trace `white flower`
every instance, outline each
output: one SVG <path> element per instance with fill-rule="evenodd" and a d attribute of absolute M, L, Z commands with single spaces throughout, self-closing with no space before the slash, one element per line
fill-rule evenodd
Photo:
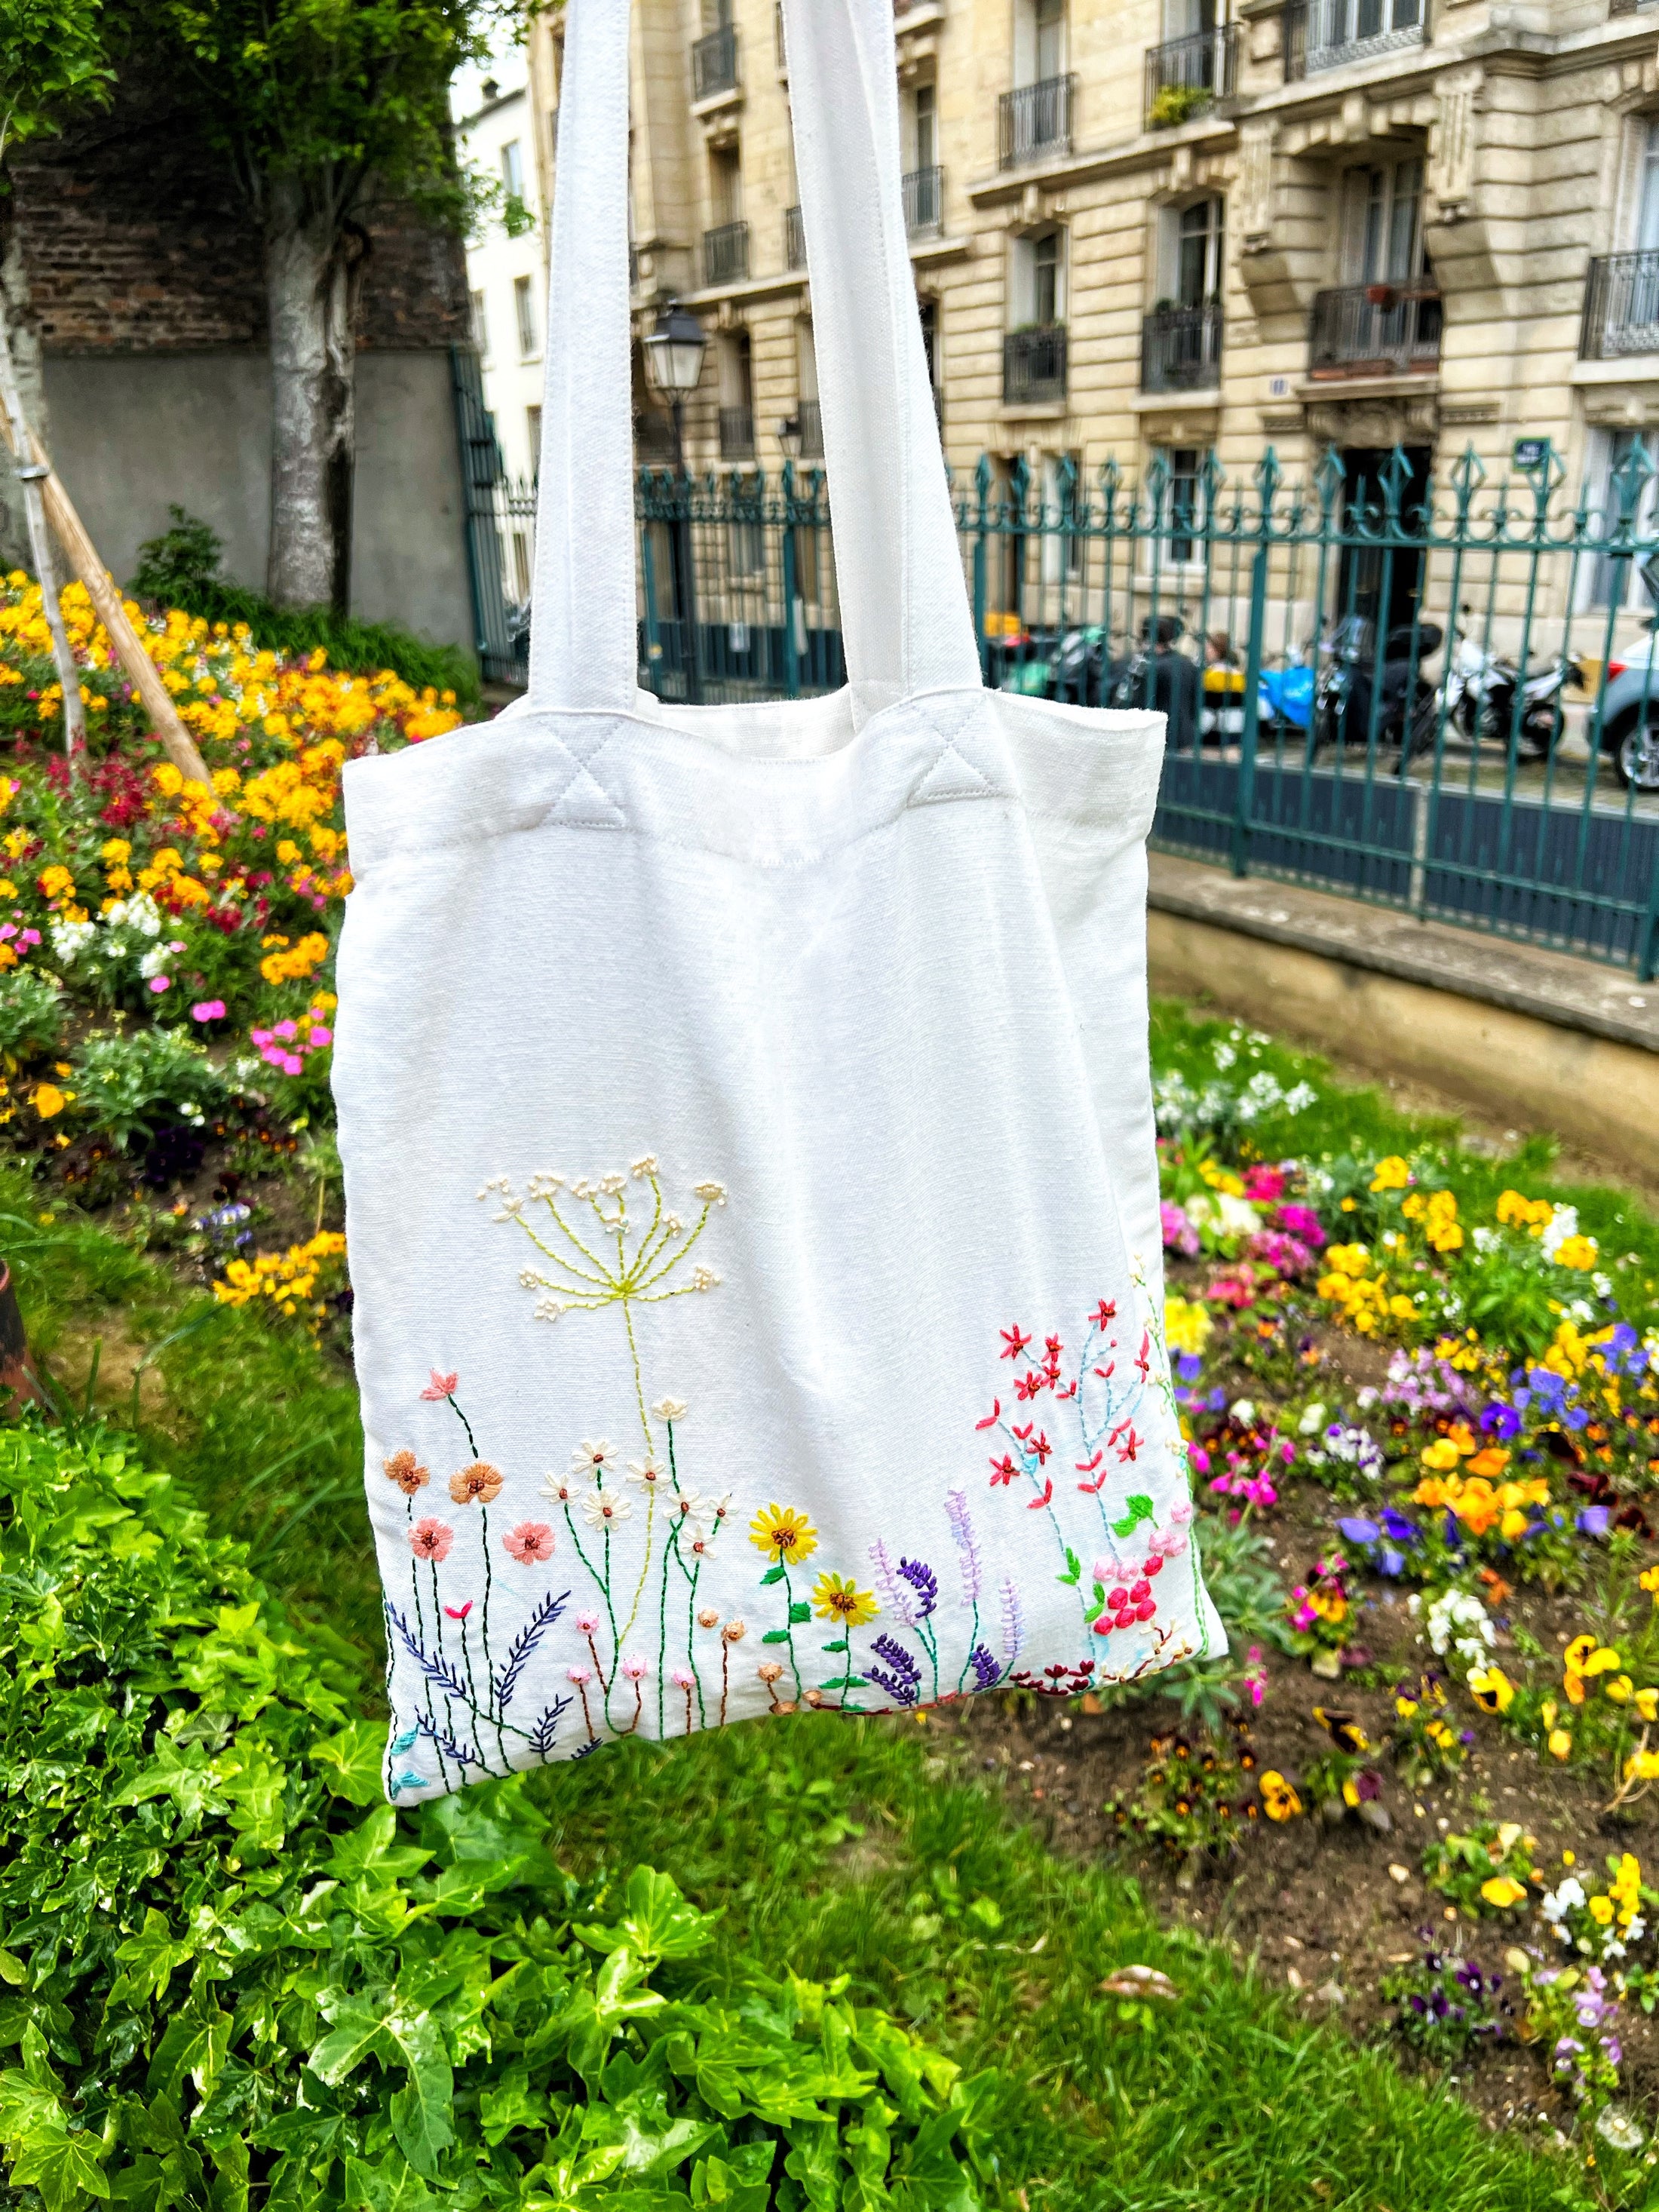
<path fill-rule="evenodd" d="M 613 1172 L 605 1174 L 599 1179 L 598 1188 L 600 1194 L 605 1195 L 618 1195 L 624 1190 L 626 1178 L 621 1172 Z"/>
<path fill-rule="evenodd" d="M 483 1200 L 497 1191 L 505 1195 L 511 1194 L 511 1179 L 505 1175 L 486 1180 L 476 1194 L 477 1200 Z"/>
<path fill-rule="evenodd" d="M 528 1195 L 533 1200 L 548 1199 L 565 1185 L 567 1178 L 562 1175 L 550 1170 L 538 1170 L 531 1176 L 528 1186 Z"/>
<path fill-rule="evenodd" d="M 570 1195 L 580 1201 L 590 1199 L 595 1194 L 593 1184 L 585 1176 L 570 1183 Z"/>
<path fill-rule="evenodd" d="M 693 1491 L 683 1489 L 675 1493 L 673 1502 L 683 1520 L 691 1522 L 695 1530 L 703 1503 L 698 1493 Z"/>
<path fill-rule="evenodd" d="M 726 1201 L 727 1194 L 724 1186 L 714 1180 L 706 1180 L 693 1186 L 694 1194 L 708 1206 L 724 1205 Z"/>
<path fill-rule="evenodd" d="M 699 1499 L 696 1505 L 696 1532 L 699 1538 L 706 1538 L 712 1529 L 715 1533 L 732 1510 L 732 1493 L 728 1491 L 717 1498 Z"/>
<path fill-rule="evenodd" d="M 1558 1924 L 1570 1910 L 1583 1907 L 1587 1902 L 1586 1893 L 1577 1877 L 1568 1875 L 1554 1892 L 1546 1893 L 1540 1904 L 1545 1918 Z"/>
<path fill-rule="evenodd" d="M 571 1462 L 572 1472 L 580 1477 L 596 1476 L 612 1462 L 614 1455 L 608 1440 L 602 1438 L 596 1441 L 583 1440 L 572 1453 Z"/>
<path fill-rule="evenodd" d="M 1255 1410 L 1253 1401 L 1243 1397 L 1233 1402 L 1229 1409 L 1230 1418 L 1247 1427 L 1255 1422 Z"/>
<path fill-rule="evenodd" d="M 1301 1112 L 1316 1102 L 1318 1094 L 1313 1086 L 1304 1081 L 1298 1083 L 1285 1094 L 1281 1103 L 1284 1109 L 1293 1114 Z"/>
<path fill-rule="evenodd" d="M 689 1409 L 686 1402 L 670 1397 L 664 1397 L 651 1408 L 655 1418 L 665 1422 L 672 1422 L 684 1419 Z"/>
<path fill-rule="evenodd" d="M 532 1318 L 555 1323 L 561 1316 L 565 1310 L 554 1297 L 550 1296 L 538 1301 L 532 1311 Z"/>
<path fill-rule="evenodd" d="M 1237 1054 L 1231 1047 L 1224 1043 L 1217 1043 L 1213 1055 L 1216 1066 L 1224 1073 L 1235 1064 Z"/>
<path fill-rule="evenodd" d="M 1322 1403 L 1316 1401 L 1306 1408 L 1298 1424 L 1298 1434 L 1304 1436 L 1313 1436 L 1325 1425 L 1328 1408 Z"/>
<path fill-rule="evenodd" d="M 527 1290 L 553 1287 L 550 1281 L 533 1267 L 527 1266 L 520 1272 L 518 1279 L 521 1286 Z"/>
<path fill-rule="evenodd" d="M 573 1478 L 549 1470 L 540 1486 L 541 1494 L 554 1503 L 568 1504 L 577 1493 Z"/>
<path fill-rule="evenodd" d="M 1261 1227 L 1261 1216 L 1256 1207 L 1248 1200 L 1224 1192 L 1217 1194 L 1216 1203 L 1223 1233 L 1231 1236 L 1255 1234 Z"/>
<path fill-rule="evenodd" d="M 706 1291 L 720 1285 L 720 1278 L 706 1267 L 698 1266 L 694 1271 L 690 1287 L 696 1291 Z"/>
<path fill-rule="evenodd" d="M 661 1480 L 666 1471 L 653 1455 L 641 1462 L 628 1462 L 628 1479 L 647 1491 L 653 1491 Z"/>
<path fill-rule="evenodd" d="M 497 1223 L 509 1221 L 520 1214 L 526 1201 L 522 1196 L 509 1195 L 503 1198 L 501 1211 L 491 1218 Z"/>
<path fill-rule="evenodd" d="M 655 1154 L 647 1154 L 632 1163 L 630 1171 L 635 1179 L 645 1180 L 654 1176 L 658 1168 L 658 1159 Z"/>
<path fill-rule="evenodd" d="M 585 1517 L 595 1529 L 606 1529 L 629 1518 L 633 1510 L 630 1501 L 622 1493 L 594 1491 L 583 1497 L 581 1510 Z"/>
<path fill-rule="evenodd" d="M 139 972 L 142 978 L 149 979 L 165 972 L 170 963 L 171 947 L 160 945 L 153 947 L 140 958 Z"/>
<path fill-rule="evenodd" d="M 664 1216 L 661 1225 L 664 1237 L 670 1238 L 678 1237 L 684 1232 L 684 1224 L 680 1217 L 672 1212 Z"/>
<path fill-rule="evenodd" d="M 1639 1942 L 1646 1933 L 1647 1924 L 1644 1916 L 1637 1913 L 1630 1921 L 1624 1931 L 1625 1939 L 1627 1943 Z"/>
<path fill-rule="evenodd" d="M 71 964 L 97 934 L 97 927 L 93 921 L 76 922 L 54 917 L 49 925 L 54 953 L 64 964 Z"/>

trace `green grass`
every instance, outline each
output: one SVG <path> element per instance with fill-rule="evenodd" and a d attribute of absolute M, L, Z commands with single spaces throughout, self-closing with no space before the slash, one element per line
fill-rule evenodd
<path fill-rule="evenodd" d="M 1561 2212 L 1656 2202 L 1641 2165 L 1606 2196 L 1575 2153 L 1559 2157 L 1493 2135 L 1452 2095 L 1399 2073 L 1389 2058 L 1300 2018 L 1224 1947 L 1158 1926 L 1122 1871 L 1055 1858 L 981 1785 L 970 1738 L 936 1718 L 925 1726 L 804 1717 L 661 1748 L 633 1742 L 535 1778 L 562 1858 L 580 1870 L 647 1862 L 668 1868 L 702 1905 L 725 1908 L 732 1980 L 744 1955 L 816 1975 L 848 1974 L 859 1990 L 915 2019 L 967 2066 L 994 2065 L 1003 2079 L 998 2135 L 1012 2204 L 1078 2212 Z M 361 1494 L 361 1440 L 355 1394 L 339 1364 L 250 1313 L 221 1310 L 59 1200 L 44 1223 L 40 1193 L 16 1166 L 0 1169 L 0 1234 L 35 1342 L 69 1368 L 92 1327 L 114 1331 L 166 1377 L 167 1401 L 153 1407 L 141 1376 L 102 1375 L 99 1401 L 131 1413 L 151 1460 L 186 1478 L 220 1527 L 250 1540 L 254 1565 L 308 1613 L 374 1650 L 379 1630 Z M 1310 1114 L 1258 1125 L 1262 1152 L 1449 1145 L 1453 1129 L 1403 1117 L 1372 1092 L 1340 1092 Z M 1659 1233 L 1628 1198 L 1611 1191 L 1578 1195 L 1587 1224 L 1659 1258 Z M 1114 1966 L 1133 1960 L 1163 1969 L 1180 1996 L 1127 2018 L 1098 1985 Z M 1176 1008 L 1156 1016 L 1160 1063 L 1210 1054 L 1212 1043 Z M 1287 1084 L 1306 1077 L 1327 1087 L 1317 1062 L 1272 1046 L 1261 1060 Z M 1500 1188 L 1523 1171 L 1469 1158 L 1466 1172 Z"/>

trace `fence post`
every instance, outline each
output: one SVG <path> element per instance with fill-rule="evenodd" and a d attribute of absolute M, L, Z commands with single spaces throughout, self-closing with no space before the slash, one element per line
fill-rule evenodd
<path fill-rule="evenodd" d="M 976 508 L 975 534 L 973 555 L 973 617 L 975 636 L 981 665 L 981 682 L 989 681 L 989 656 L 986 627 L 988 507 L 991 473 L 988 458 L 981 453 L 975 474 Z"/>
<path fill-rule="evenodd" d="M 1236 805 L 1230 848 L 1231 873 L 1241 878 L 1248 875 L 1260 714 L 1260 684 L 1264 652 L 1268 555 L 1273 495 L 1279 472 L 1273 448 L 1269 448 L 1257 472 L 1261 503 L 1258 521 L 1258 541 L 1252 562 L 1250 611 L 1246 661 L 1243 715 Z"/>
<path fill-rule="evenodd" d="M 796 628 L 797 569 L 793 514 L 794 492 L 793 463 L 786 457 L 781 477 L 783 531 L 781 557 L 784 613 L 784 661 L 786 696 L 791 700 L 799 696 L 799 664 Z"/>
<path fill-rule="evenodd" d="M 645 663 L 650 688 L 660 696 L 663 657 L 657 609 L 657 585 L 649 506 L 651 480 L 647 473 L 641 471 L 636 481 L 635 493 L 641 562 L 646 646 Z"/>

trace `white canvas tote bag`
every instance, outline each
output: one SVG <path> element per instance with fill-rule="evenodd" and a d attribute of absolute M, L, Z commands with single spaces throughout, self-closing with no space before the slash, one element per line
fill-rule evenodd
<path fill-rule="evenodd" d="M 637 1733 L 660 1737 L 802 1707 L 904 1710 L 1011 1681 L 1066 1692 L 1139 1676 L 1223 1643 L 1198 1570 L 1184 1459 L 1162 1340 L 1156 1224 L 1146 1119 L 1142 851 L 1159 768 L 1160 718 L 1091 714 L 982 690 L 923 369 L 899 191 L 891 10 L 884 0 L 793 0 L 786 10 L 851 681 L 835 698 L 748 708 L 668 708 L 637 688 L 626 263 L 628 0 L 571 0 L 563 90 L 530 694 L 520 710 L 346 771 L 355 889 L 341 945 L 336 1071 L 372 1520 L 386 1597 L 390 1796 L 411 1800 Z M 1070 984 L 1118 986 L 1126 1010 L 1074 1009 Z"/>

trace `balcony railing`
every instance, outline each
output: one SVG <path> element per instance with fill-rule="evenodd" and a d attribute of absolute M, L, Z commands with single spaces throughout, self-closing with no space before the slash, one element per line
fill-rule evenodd
<path fill-rule="evenodd" d="M 787 208 L 784 214 L 784 251 L 786 268 L 793 270 L 805 268 L 806 264 L 806 252 L 805 230 L 801 207 L 798 204 Z"/>
<path fill-rule="evenodd" d="M 1054 325 L 1013 331 L 1004 338 L 1004 403 L 1010 404 L 1040 404 L 1061 400 L 1066 397 L 1067 356 L 1066 325 Z"/>
<path fill-rule="evenodd" d="M 1425 0 L 1291 0 L 1284 11 L 1282 36 L 1285 82 L 1289 82 L 1391 52 L 1419 46 L 1426 40 Z"/>
<path fill-rule="evenodd" d="M 1315 295 L 1310 324 L 1310 373 L 1315 379 L 1339 379 L 1428 371 L 1437 367 L 1440 356 L 1443 320 L 1442 296 L 1431 278 L 1404 283 L 1350 286 L 1321 291 Z"/>
<path fill-rule="evenodd" d="M 694 99 L 699 100 L 737 89 L 739 84 L 738 40 L 736 27 L 726 23 L 694 41 L 691 49 Z"/>
<path fill-rule="evenodd" d="M 1224 323 L 1223 309 L 1218 301 L 1202 305 L 1158 309 L 1143 318 L 1140 386 L 1144 393 L 1179 392 L 1212 389 L 1218 384 Z"/>
<path fill-rule="evenodd" d="M 1238 26 L 1231 24 L 1160 45 L 1148 51 L 1145 64 L 1145 112 L 1147 128 L 1174 127 L 1203 113 L 1217 100 L 1231 96 L 1236 88 Z"/>
<path fill-rule="evenodd" d="M 634 441 L 636 456 L 641 463 L 672 464 L 676 451 L 673 425 L 670 416 L 653 408 L 638 412 L 634 416 Z"/>
<path fill-rule="evenodd" d="M 719 410 L 719 441 L 721 458 L 727 460 L 752 459 L 755 452 L 754 422 L 752 407 L 722 405 Z"/>
<path fill-rule="evenodd" d="M 1006 169 L 1071 150 L 1076 77 L 1068 74 L 1042 80 L 1000 95 L 999 106 L 1000 166 Z"/>
<path fill-rule="evenodd" d="M 1587 276 L 1579 349 L 1581 360 L 1604 360 L 1659 353 L 1659 251 L 1642 251 L 1592 258 Z"/>
<path fill-rule="evenodd" d="M 902 180 L 907 229 L 911 235 L 937 234 L 943 228 L 943 168 L 936 165 L 920 168 L 906 173 Z"/>
<path fill-rule="evenodd" d="M 704 282 L 710 286 L 744 279 L 749 274 L 749 226 L 746 221 L 730 222 L 706 231 L 703 235 Z"/>
<path fill-rule="evenodd" d="M 805 460 L 821 460 L 823 456 L 823 447 L 821 408 L 817 400 L 798 402 L 797 415 L 800 428 L 801 458 Z"/>

